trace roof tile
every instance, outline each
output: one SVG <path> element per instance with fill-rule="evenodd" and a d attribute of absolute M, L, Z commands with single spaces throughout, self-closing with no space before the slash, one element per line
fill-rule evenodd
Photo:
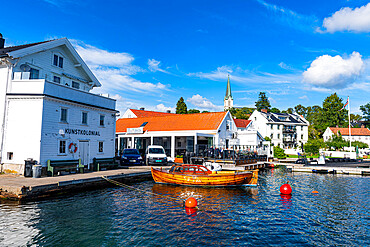
<path fill-rule="evenodd" d="M 370 130 L 367 128 L 351 128 L 351 135 L 354 136 L 370 136 Z M 338 134 L 338 131 L 340 131 L 341 135 L 344 136 L 349 136 L 349 129 L 347 128 L 341 128 L 333 127 L 329 127 L 332 132 L 336 134 Z"/>

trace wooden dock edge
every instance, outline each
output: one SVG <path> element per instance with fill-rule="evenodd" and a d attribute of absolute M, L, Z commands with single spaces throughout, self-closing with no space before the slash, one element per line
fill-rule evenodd
<path fill-rule="evenodd" d="M 69 194 L 74 194 L 80 192 L 88 191 L 110 187 L 116 186 L 101 177 L 94 177 L 92 178 L 80 179 L 76 179 L 49 184 L 45 185 L 35 186 L 4 186 L 0 185 L 0 200 L 7 200 L 30 201 L 38 200 L 49 197 L 52 197 Z M 128 183 L 128 184 L 152 180 L 151 171 L 144 172 L 112 175 L 105 177 L 124 183 Z"/>
<path fill-rule="evenodd" d="M 287 171 L 296 172 L 317 173 L 329 173 L 336 174 L 353 175 L 370 176 L 370 168 L 360 168 L 344 167 L 340 167 L 320 166 L 308 166 L 296 165 L 278 164 L 280 165 L 284 165 L 289 170 Z"/>

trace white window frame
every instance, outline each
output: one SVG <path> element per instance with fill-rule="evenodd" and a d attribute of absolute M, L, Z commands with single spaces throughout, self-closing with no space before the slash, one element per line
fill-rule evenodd
<path fill-rule="evenodd" d="M 68 123 L 68 108 L 64 107 L 61 107 L 60 110 L 60 122 L 63 123 Z M 63 110 L 66 110 L 66 114 L 65 118 L 67 119 L 63 120 L 62 118 L 62 114 Z"/>
<path fill-rule="evenodd" d="M 65 62 L 63 61 L 65 61 L 64 56 L 63 56 L 59 53 L 53 53 L 52 60 L 52 66 L 63 69 L 64 67 Z M 55 65 L 54 61 L 56 56 L 57 58 L 57 64 Z M 60 58 L 62 59 L 62 63 L 60 63 Z"/>
<path fill-rule="evenodd" d="M 67 147 L 67 140 L 63 139 L 58 139 L 58 155 L 67 155 L 67 150 L 68 152 Z M 64 153 L 59 151 L 61 151 L 61 143 L 64 142 Z"/>
<path fill-rule="evenodd" d="M 98 153 L 100 154 L 104 153 L 104 141 L 98 141 Z M 103 146 L 100 146 L 101 145 Z"/>
<path fill-rule="evenodd" d="M 105 115 L 101 114 L 99 114 L 99 127 L 104 127 L 105 125 Z M 103 120 L 102 118 L 103 116 Z"/>

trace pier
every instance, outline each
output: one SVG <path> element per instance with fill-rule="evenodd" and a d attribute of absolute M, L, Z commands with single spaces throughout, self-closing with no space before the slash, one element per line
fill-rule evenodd
<path fill-rule="evenodd" d="M 150 169 L 150 167 L 144 166 L 138 166 L 127 169 L 108 170 L 96 172 L 71 174 L 59 176 L 51 177 L 32 178 L 12 175 L 0 175 L 0 199 L 17 200 L 34 200 L 46 197 L 55 196 L 66 193 L 72 193 L 94 189 L 102 188 L 112 186 L 112 184 L 103 179 L 102 176 L 122 182 L 129 183 L 150 180 L 152 179 Z"/>
<path fill-rule="evenodd" d="M 336 174 L 355 175 L 370 176 L 370 162 L 362 162 L 364 163 L 346 164 L 340 164 L 330 163 L 326 165 L 309 165 L 297 164 L 277 163 L 274 164 L 278 165 L 284 165 L 287 167 L 288 171 L 295 172 L 319 173 L 326 174 Z"/>

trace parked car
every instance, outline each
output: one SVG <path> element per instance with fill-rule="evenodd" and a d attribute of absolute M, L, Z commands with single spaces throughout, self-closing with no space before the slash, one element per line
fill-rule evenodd
<path fill-rule="evenodd" d="M 168 160 L 164 149 L 162 146 L 154 145 L 149 145 L 146 150 L 145 155 L 145 161 L 146 165 L 166 165 L 168 164 Z"/>
<path fill-rule="evenodd" d="M 121 155 L 120 156 L 120 164 L 123 165 L 141 165 L 143 164 L 143 160 L 137 149 L 124 149 Z"/>

